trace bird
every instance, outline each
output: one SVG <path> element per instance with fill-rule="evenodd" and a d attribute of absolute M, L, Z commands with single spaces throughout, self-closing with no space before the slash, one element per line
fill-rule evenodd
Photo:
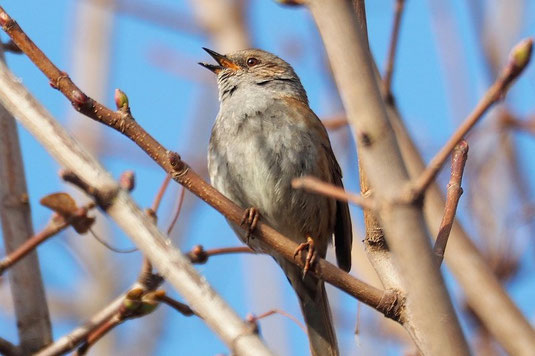
<path fill-rule="evenodd" d="M 313 356 L 340 355 L 324 282 L 306 271 L 317 257 L 325 258 L 328 245 L 333 236 L 338 266 L 348 273 L 351 267 L 352 230 L 349 209 L 347 203 L 293 188 L 291 184 L 294 178 L 312 176 L 342 188 L 342 172 L 333 152 L 327 132 L 321 121 L 310 108 L 306 92 L 291 65 L 274 54 L 258 49 L 240 50 L 224 55 L 203 47 L 217 64 L 198 63 L 217 75 L 220 108 L 212 129 L 208 149 L 208 170 L 212 185 L 228 198 L 245 210 L 242 226 L 229 222 L 238 237 L 255 251 L 270 254 L 281 267 L 297 295 L 307 328 L 310 350 Z M 284 258 L 254 236 L 254 229 L 259 218 L 298 244 L 295 255 L 307 249 L 305 269 L 301 268 Z"/>

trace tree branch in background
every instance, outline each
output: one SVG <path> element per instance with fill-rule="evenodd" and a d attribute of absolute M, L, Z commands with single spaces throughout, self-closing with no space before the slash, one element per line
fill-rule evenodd
<path fill-rule="evenodd" d="M 135 290 L 137 291 L 141 290 L 144 294 L 154 291 L 160 286 L 163 281 L 161 277 L 143 268 L 137 280 L 132 286 L 127 293 L 121 295 L 95 315 L 83 325 L 75 329 L 66 335 L 39 351 L 35 356 L 53 356 L 66 353 L 75 349 L 80 344 L 88 341 L 90 335 L 93 335 L 93 341 L 96 343 L 95 336 L 103 332 L 107 328 L 106 332 L 110 330 L 120 323 L 114 324 L 118 321 L 116 317 L 121 308 L 124 308 L 125 303 L 128 304 L 127 297 L 128 293 Z"/>
<path fill-rule="evenodd" d="M 533 39 L 529 38 L 522 41 L 514 47 L 511 53 L 509 62 L 491 87 L 487 91 L 476 107 L 472 112 L 459 127 L 437 154 L 433 158 L 429 163 L 427 167 L 412 184 L 410 195 L 415 198 L 421 195 L 433 181 L 451 152 L 467 133 L 482 117 L 490 107 L 504 97 L 510 85 L 523 71 L 530 62 L 533 44 Z"/>
<path fill-rule="evenodd" d="M 437 237 L 435 241 L 434 252 L 437 257 L 437 265 L 440 266 L 443 260 L 446 247 L 451 230 L 454 221 L 459 200 L 463 192 L 461 185 L 463 174 L 468 152 L 468 144 L 463 139 L 455 148 L 452 155 L 451 172 L 450 180 L 447 186 L 446 198 L 446 202 L 444 210 L 444 214 Z"/>
<path fill-rule="evenodd" d="M 57 193 L 52 195 L 47 196 L 40 200 L 42 204 L 50 207 L 55 203 L 58 209 L 51 208 L 56 212 L 45 228 L 38 233 L 28 239 L 21 245 L 0 261 L 0 276 L 9 268 L 22 259 L 44 242 L 51 237 L 55 235 L 72 225 L 78 233 L 82 234 L 88 231 L 95 219 L 87 216 L 88 211 L 95 207 L 95 203 L 90 203 L 81 208 L 77 207 L 72 198 L 65 193 Z M 63 200 L 58 203 L 57 200 Z M 57 202 L 51 203 L 52 200 Z M 58 197 L 62 194 L 62 198 Z"/>
<path fill-rule="evenodd" d="M 395 12 L 394 16 L 394 20 L 390 42 L 387 59 L 387 62 L 383 82 L 383 87 L 385 100 L 391 102 L 393 99 L 391 90 L 393 73 L 394 69 L 394 64 L 400 30 L 401 20 L 405 4 L 405 0 L 396 0 Z"/>
<path fill-rule="evenodd" d="M 476 247 L 459 222 L 454 221 L 445 258 L 449 268 L 462 288 L 470 308 L 491 334 L 510 355 L 530 355 L 535 348 L 535 330 L 520 310 L 511 299 L 489 265 L 487 260 Z M 417 178 L 426 168 L 423 158 L 409 135 L 401 117 L 395 106 L 388 105 L 389 119 L 395 131 L 397 140 L 399 142 L 404 161 L 412 179 Z M 443 215 L 445 203 L 442 191 L 438 184 L 434 183 L 429 186 L 426 192 L 423 205 L 425 218 L 432 236 L 437 236 Z M 485 298 L 480 297 L 482 289 L 486 291 Z M 500 314 L 500 318 L 495 317 Z"/>
<path fill-rule="evenodd" d="M 0 214 L 5 251 L 9 255 L 26 242 L 28 238 L 34 234 L 33 230 L 30 207 L 22 156 L 15 120 L 8 110 L 0 105 Z M 9 283 L 14 306 L 21 352 L 29 355 L 52 341 L 52 334 L 48 308 L 37 253 L 33 251 L 27 258 L 12 269 L 9 274 Z M 0 49 L 0 65 L 5 66 L 3 49 Z"/>
<path fill-rule="evenodd" d="M 71 102 L 74 108 L 89 117 L 119 131 L 132 140 L 179 183 L 223 214 L 229 220 L 239 225 L 245 212 L 198 176 L 176 153 L 167 150 L 140 126 L 126 110 L 112 111 L 84 94 L 71 80 L 66 73 L 60 71 L 26 35 L 1 7 L 0 9 L 0 24 L 18 46 L 50 80 L 53 86 L 62 92 Z M 337 287 L 386 315 L 397 320 L 399 315 L 401 301 L 395 291 L 382 291 L 355 278 L 323 259 L 318 259 L 309 272 Z M 126 194 L 116 190 L 116 184 L 111 180 L 102 181 L 96 172 L 102 170 L 96 162 L 85 160 L 87 168 L 91 167 L 91 172 L 81 170 L 76 164 L 82 160 L 78 154 L 75 163 L 58 154 L 54 157 L 74 171 L 86 182 L 91 182 L 95 193 L 94 198 L 116 221 L 125 214 L 121 209 L 125 208 L 139 219 L 144 220 L 131 210 L 133 206 Z M 200 301 L 187 296 L 176 274 L 180 268 L 169 269 L 165 262 L 170 262 L 168 253 L 169 246 L 163 243 L 164 239 L 154 241 L 154 236 L 162 236 L 152 225 L 143 225 L 147 230 L 142 231 L 134 229 L 139 223 L 120 221 L 119 225 L 131 236 L 140 249 L 149 256 L 156 267 L 166 266 L 158 269 L 169 273 L 166 277 L 184 296 L 193 308 L 199 312 Z M 23 123 L 47 148 L 57 144 L 57 139 L 43 134 L 43 129 L 35 127 L 31 120 L 47 121 L 47 125 L 54 125 L 52 132 L 56 135 L 63 130 L 51 123 L 52 118 L 35 111 L 36 103 L 21 106 L 21 96 L 17 91 L 25 90 L 7 76 L 4 83 L 9 83 L 2 95 L 2 101 L 12 101 L 15 94 L 19 101 L 10 108 L 18 113 L 18 117 Z M 305 263 L 305 257 L 294 259 L 294 252 L 298 245 L 261 221 L 257 225 L 254 235 L 288 260 L 303 268 Z M 189 264 L 183 268 L 183 273 L 197 273 Z M 181 264 L 185 263 L 173 253 L 173 262 Z M 28 114 L 23 108 L 32 109 L 32 120 L 26 118 Z M 146 245 L 151 239 L 158 248 Z M 230 343 L 234 341 L 227 339 L 228 335 L 224 335 L 223 339 Z M 82 152 L 81 148 L 72 143 L 78 152 Z M 142 232 L 146 234 L 143 240 L 139 239 Z M 203 318 L 208 321 L 206 314 L 201 314 Z M 64 140 L 71 142 L 67 135 Z M 108 204 L 117 205 L 112 209 Z M 128 102 L 122 98 L 119 102 Z M 53 155 L 55 151 L 49 148 Z M 247 339 L 242 336 L 240 340 Z"/>
<path fill-rule="evenodd" d="M 188 306 L 165 295 L 165 291 L 161 290 L 152 290 L 148 291 L 143 288 L 134 288 L 127 292 L 121 304 L 115 313 L 107 320 L 101 324 L 88 334 L 84 342 L 77 350 L 76 355 L 83 355 L 99 340 L 113 329 L 127 320 L 137 318 L 143 317 L 155 311 L 161 302 L 168 305 L 185 316 L 190 316 L 195 315 L 194 311 Z"/>

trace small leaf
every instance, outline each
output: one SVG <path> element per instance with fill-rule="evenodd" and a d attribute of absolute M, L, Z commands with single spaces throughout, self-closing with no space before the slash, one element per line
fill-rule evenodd
<path fill-rule="evenodd" d="M 42 205 L 65 217 L 69 217 L 76 213 L 78 208 L 74 199 L 68 194 L 63 192 L 59 192 L 48 195 L 44 197 L 40 200 L 41 205 Z"/>

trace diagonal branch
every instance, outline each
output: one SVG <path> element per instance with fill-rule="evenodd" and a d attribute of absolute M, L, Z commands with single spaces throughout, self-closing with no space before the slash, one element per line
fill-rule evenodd
<path fill-rule="evenodd" d="M 480 120 L 490 107 L 504 97 L 510 85 L 523 71 L 529 63 L 531 56 L 533 44 L 533 39 L 528 38 L 516 45 L 511 52 L 509 63 L 502 71 L 500 75 L 486 93 L 472 112 L 459 127 L 437 154 L 433 157 L 425 170 L 414 181 L 410 195 L 414 197 L 420 196 L 432 182 L 455 147 L 475 124 Z"/>
<path fill-rule="evenodd" d="M 347 0 L 308 0 L 307 4 L 321 35 L 342 100 L 358 146 L 359 158 L 373 188 L 376 199 L 390 201 L 400 192 L 408 181 L 408 174 L 401 157 L 400 151 L 387 117 L 386 110 L 373 69 L 368 46 L 362 29 L 352 8 L 351 2 Z M 423 354 L 442 355 L 465 355 L 469 353 L 467 344 L 461 329 L 443 280 L 436 266 L 424 224 L 421 209 L 415 204 L 393 205 L 379 216 L 381 225 L 384 229 L 386 241 L 400 269 L 407 298 L 404 325 Z"/>
<path fill-rule="evenodd" d="M 394 63 L 397 46 L 399 38 L 401 20 L 405 4 L 405 0 L 396 0 L 396 4 L 394 18 L 394 22 L 392 31 L 387 59 L 387 63 L 384 77 L 383 81 L 384 91 L 384 96 L 387 101 L 392 101 L 392 94 L 391 90 L 392 80 L 394 68 Z"/>
<path fill-rule="evenodd" d="M 3 237 L 6 253 L 10 254 L 24 244 L 33 233 L 31 214 L 22 157 L 17 130 L 14 118 L 4 107 L 0 105 L 0 215 L 2 226 Z M 41 275 L 37 253 L 33 252 L 27 258 L 12 269 L 9 274 L 10 288 L 13 299 L 20 345 L 23 353 L 29 354 L 49 343 L 52 339 L 51 326 L 45 292 Z M 3 59 L 3 52 L 0 52 L 0 62 L 5 66 Z"/>
<path fill-rule="evenodd" d="M 58 214 L 54 215 L 45 228 L 36 234 L 29 238 L 21 245 L 17 249 L 13 251 L 0 261 L 0 276 L 9 268 L 21 260 L 37 248 L 37 247 L 48 239 L 54 236 L 68 227 L 76 223 L 80 218 L 85 216 L 88 210 L 93 208 L 95 204 L 92 203 L 82 208 L 74 215 L 67 217 L 62 216 Z"/>
<path fill-rule="evenodd" d="M 461 141 L 456 147 L 452 155 L 451 172 L 450 180 L 447 186 L 446 201 L 444 210 L 444 214 L 437 237 L 435 241 L 434 252 L 437 258 L 437 265 L 440 266 L 443 260 L 446 247 L 453 224 L 459 200 L 463 192 L 461 185 L 463 174 L 468 152 L 468 145 L 465 141 Z"/>

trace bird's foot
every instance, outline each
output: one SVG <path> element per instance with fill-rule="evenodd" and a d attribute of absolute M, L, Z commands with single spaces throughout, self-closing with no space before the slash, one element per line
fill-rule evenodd
<path fill-rule="evenodd" d="M 307 236 L 307 242 L 302 243 L 298 246 L 294 252 L 294 259 L 302 250 L 307 250 L 307 254 L 305 260 L 305 265 L 303 269 L 303 277 L 304 279 L 311 265 L 315 262 L 317 256 L 317 252 L 316 252 L 314 240 L 309 236 Z"/>
<path fill-rule="evenodd" d="M 249 244 L 249 240 L 251 236 L 253 231 L 255 230 L 260 214 L 256 208 L 252 207 L 246 209 L 242 217 L 240 224 L 242 226 L 247 225 L 245 226 L 246 230 L 246 234 L 245 239 L 247 244 Z"/>

